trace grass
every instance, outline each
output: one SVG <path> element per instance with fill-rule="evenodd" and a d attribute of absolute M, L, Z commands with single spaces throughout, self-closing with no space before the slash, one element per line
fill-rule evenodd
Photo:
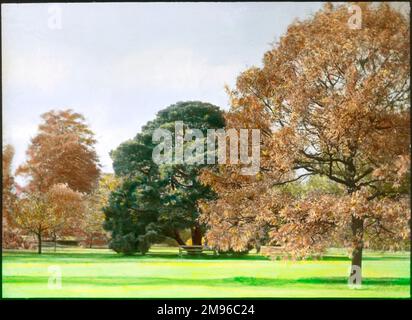
<path fill-rule="evenodd" d="M 207 256 L 178 258 L 176 248 L 167 248 L 155 247 L 145 256 L 122 256 L 105 249 L 61 249 L 56 252 L 47 252 L 41 255 L 26 251 L 11 251 L 3 252 L 3 271 L 2 292 L 4 298 L 70 297 L 143 298 L 247 297 L 357 297 L 406 298 L 410 297 L 410 253 L 383 253 L 366 251 L 363 264 L 363 283 L 361 289 L 350 289 L 347 284 L 347 277 L 350 261 L 341 250 L 331 250 L 322 260 L 290 261 L 271 261 L 259 255 L 251 254 L 244 257 Z M 62 273 L 62 289 L 48 289 L 48 266 L 60 266 Z"/>

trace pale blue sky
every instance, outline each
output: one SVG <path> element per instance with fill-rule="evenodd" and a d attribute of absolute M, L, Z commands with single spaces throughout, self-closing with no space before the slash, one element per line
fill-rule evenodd
<path fill-rule="evenodd" d="M 41 114 L 52 109 L 71 108 L 85 115 L 99 142 L 96 147 L 105 172 L 113 172 L 109 152 L 125 140 L 134 137 L 144 123 L 154 118 L 156 112 L 178 101 L 199 100 L 212 103 L 228 109 L 228 101 L 224 88 L 225 83 L 232 87 L 237 75 L 243 70 L 253 65 L 260 65 L 263 54 L 286 30 L 287 26 L 296 19 L 309 17 L 321 7 L 321 3 L 282 3 L 138 3 L 58 4 L 62 14 L 62 29 L 49 29 L 48 22 L 51 16 L 50 4 L 2 4 L 3 112 L 3 143 L 12 143 L 16 150 L 14 168 L 25 160 L 25 152 L 31 137 L 35 136 Z"/>

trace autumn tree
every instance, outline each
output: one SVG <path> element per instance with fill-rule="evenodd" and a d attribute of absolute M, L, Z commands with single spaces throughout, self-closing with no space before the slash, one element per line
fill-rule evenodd
<path fill-rule="evenodd" d="M 209 244 L 219 251 L 227 253 L 233 252 L 238 253 L 245 253 L 254 248 L 259 252 L 262 245 L 268 245 L 270 241 L 269 235 L 272 229 L 276 224 L 276 215 L 272 216 L 274 211 L 282 209 L 282 204 L 290 200 L 286 193 L 279 192 L 259 183 L 252 183 L 239 187 L 225 185 L 219 188 L 218 181 L 208 180 L 213 186 L 219 195 L 218 199 L 210 201 L 201 200 L 200 205 L 202 210 L 201 221 L 209 226 L 206 233 L 206 238 Z M 272 219 L 264 219 L 269 215 Z"/>
<path fill-rule="evenodd" d="M 90 193 L 96 187 L 100 172 L 97 155 L 94 148 L 95 142 L 94 135 L 85 122 L 85 118 L 80 114 L 76 113 L 71 110 L 55 111 L 53 110 L 42 115 L 43 123 L 41 123 L 38 129 L 38 133 L 32 140 L 27 152 L 28 159 L 23 165 L 18 168 L 17 173 L 30 179 L 28 186 L 28 190 L 39 192 L 46 192 L 55 184 L 63 183 L 75 191 Z"/>
<path fill-rule="evenodd" d="M 217 199 L 210 201 L 200 201 L 202 211 L 201 220 L 209 226 L 206 235 L 207 240 L 217 249 L 224 252 L 245 252 L 254 248 L 259 252 L 261 246 L 279 242 L 273 240 L 272 232 L 282 225 L 282 218 L 279 214 L 286 204 L 290 203 L 299 197 L 303 197 L 309 194 L 325 192 L 336 195 L 342 194 L 342 189 L 336 183 L 327 181 L 321 177 L 313 176 L 303 183 L 296 181 L 280 187 L 272 188 L 270 184 L 259 179 L 253 182 L 235 184 L 230 184 L 226 181 L 217 181 L 218 175 L 207 172 L 201 177 L 205 183 L 210 183 L 219 195 Z"/>
<path fill-rule="evenodd" d="M 26 244 L 22 236 L 21 230 L 17 228 L 14 220 L 15 218 L 15 211 L 17 203 L 16 188 L 12 171 L 12 162 L 14 154 L 14 148 L 10 145 L 4 145 L 2 152 L 2 248 L 18 248 Z"/>
<path fill-rule="evenodd" d="M 85 208 L 84 213 L 78 224 L 77 223 L 79 236 L 83 237 L 85 244 L 91 248 L 93 245 L 93 241 L 98 240 L 106 239 L 107 232 L 103 229 L 103 224 L 105 220 L 105 215 L 102 209 L 108 204 L 110 193 L 114 191 L 119 186 L 120 182 L 113 174 L 103 174 L 99 181 L 98 187 L 90 194 L 86 196 L 84 200 Z"/>
<path fill-rule="evenodd" d="M 94 148 L 95 142 L 94 135 L 85 122 L 85 118 L 80 114 L 76 113 L 70 110 L 57 111 L 53 110 L 42 115 L 43 122 L 39 126 L 37 135 L 32 139 L 27 152 L 27 161 L 17 169 L 17 174 L 28 178 L 28 184 L 24 188 L 25 194 L 21 202 L 21 208 L 19 218 L 19 223 L 23 228 L 37 235 L 40 250 L 41 251 L 41 238 L 46 234 L 56 240 L 58 236 L 73 234 L 79 222 L 73 219 L 81 219 L 82 193 L 89 194 L 96 188 L 100 172 L 97 155 Z M 75 203 L 70 201 L 75 199 L 79 201 L 76 208 Z M 73 208 L 71 213 L 68 208 Z"/>
<path fill-rule="evenodd" d="M 310 19 L 293 23 L 272 49 L 264 54 L 262 68 L 254 67 L 242 73 L 237 80 L 236 88 L 230 91 L 232 108 L 226 119 L 228 128 L 261 128 L 261 172 L 253 177 L 243 177 L 237 167 L 229 166 L 222 167 L 219 173 L 205 172 L 203 180 L 218 191 L 221 211 L 233 195 L 231 189 L 243 195 L 254 184 L 268 190 L 313 176 L 325 177 L 343 188 L 345 193 L 339 195 L 326 191 L 309 193 L 286 202 L 270 199 L 263 206 L 264 219 L 272 223 L 271 237 L 296 255 L 306 255 L 313 251 L 320 251 L 336 241 L 348 246 L 352 253 L 352 269 L 362 266 L 362 252 L 364 247 L 385 243 L 387 248 L 395 248 L 409 239 L 409 223 L 410 103 L 410 62 L 409 22 L 404 16 L 386 4 L 376 6 L 359 3 L 362 19 L 361 29 L 351 29 L 347 22 L 350 17 L 346 5 L 333 6 L 329 4 Z M 239 208 L 233 207 L 235 213 L 259 210 L 263 207 L 255 205 L 262 200 L 257 193 Z M 235 232 L 237 225 L 223 230 Z M 211 222 L 212 230 L 219 224 Z M 260 187 L 255 191 L 264 194 Z"/>
<path fill-rule="evenodd" d="M 26 193 L 19 201 L 19 207 L 16 216 L 16 223 L 23 229 L 37 237 L 38 245 L 38 253 L 42 254 L 42 240 L 45 235 L 55 234 L 66 228 L 70 225 L 74 226 L 78 221 L 82 214 L 84 209 L 83 204 L 83 195 L 76 191 L 74 191 L 64 184 L 54 184 L 46 193 L 36 192 Z"/>
<path fill-rule="evenodd" d="M 15 195 L 13 191 L 14 187 L 14 178 L 12 174 L 12 168 L 11 170 L 13 155 L 14 157 L 14 149 L 11 145 L 7 145 L 3 147 L 2 154 L 2 213 L 3 221 L 10 221 L 11 212 L 15 198 Z"/>

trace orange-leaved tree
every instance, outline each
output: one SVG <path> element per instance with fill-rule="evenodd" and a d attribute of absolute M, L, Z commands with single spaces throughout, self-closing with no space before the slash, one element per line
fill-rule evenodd
<path fill-rule="evenodd" d="M 23 165 L 18 168 L 17 173 L 30 178 L 28 189 L 33 191 L 46 192 L 55 184 L 61 183 L 65 183 L 73 190 L 81 192 L 90 193 L 96 187 L 100 173 L 98 158 L 94 148 L 95 143 L 94 134 L 87 125 L 83 116 L 70 110 L 64 110 L 62 111 L 50 111 L 42 115 L 43 123 L 39 124 L 38 133 L 32 140 L 27 152 L 28 159 Z"/>
<path fill-rule="evenodd" d="M 254 67 L 244 72 L 238 77 L 236 88 L 230 92 L 232 106 L 226 120 L 229 128 L 261 128 L 261 171 L 254 177 L 243 177 L 235 166 L 222 166 L 218 172 L 204 172 L 203 181 L 211 185 L 219 194 L 219 212 L 223 215 L 228 202 L 233 206 L 233 194 L 242 195 L 242 191 L 254 184 L 255 194 L 247 197 L 238 206 L 229 207 L 234 212 L 248 212 L 260 220 L 260 211 L 273 227 L 271 234 L 272 239 L 282 244 L 293 254 L 302 255 L 321 250 L 338 241 L 351 249 L 353 268 L 361 268 L 363 247 L 375 245 L 392 248 L 405 243 L 409 236 L 410 91 L 410 32 L 408 19 L 385 3 L 376 7 L 359 2 L 362 18 L 361 29 L 351 29 L 347 22 L 350 16 L 346 5 L 335 6 L 328 4 L 310 19 L 293 23 L 271 50 L 265 53 L 262 68 Z M 314 192 L 285 201 L 278 197 L 279 202 L 267 196 L 266 204 L 262 202 L 263 191 L 301 181 L 311 176 L 323 176 L 343 188 L 343 193 Z M 219 225 L 211 220 L 209 234 Z M 239 229 L 239 224 L 235 224 L 225 231 Z M 211 217 L 210 210 L 206 210 L 207 218 Z"/>
<path fill-rule="evenodd" d="M 12 172 L 12 162 L 14 154 L 14 148 L 10 145 L 4 145 L 2 152 L 2 215 L 3 221 L 10 222 L 10 216 L 12 213 L 12 209 L 15 201 L 14 184 L 14 178 Z"/>
<path fill-rule="evenodd" d="M 80 218 L 84 210 L 84 205 L 83 196 L 80 192 L 74 191 L 65 184 L 54 184 L 46 193 L 36 192 L 25 193 L 19 201 L 18 208 L 16 214 L 16 221 L 19 226 L 28 232 L 33 234 L 37 237 L 38 245 L 38 254 L 42 253 L 42 244 L 43 236 L 57 233 L 71 226 L 75 226 Z"/>
<path fill-rule="evenodd" d="M 14 154 L 14 147 L 8 144 L 3 147 L 2 154 L 2 248 L 19 248 L 28 244 L 24 240 L 21 230 L 16 227 L 15 221 L 16 203 L 17 205 L 16 186 L 12 170 L 12 162 Z"/>
<path fill-rule="evenodd" d="M 76 235 L 83 216 L 82 208 L 84 199 L 80 196 L 92 193 L 97 186 L 100 173 L 100 167 L 95 149 L 95 143 L 94 134 L 88 126 L 83 116 L 69 109 L 60 111 L 50 111 L 42 115 L 43 122 L 39 126 L 37 135 L 32 139 L 28 149 L 26 162 L 18 168 L 17 173 L 29 179 L 24 189 L 25 193 L 20 212 L 26 212 L 27 218 L 20 214 L 20 225 L 37 235 L 41 247 L 41 236 L 45 234 L 50 236 L 56 241 L 58 236 Z M 66 205 L 69 197 L 79 200 L 77 206 L 70 204 L 74 211 L 67 215 L 65 211 L 56 204 Z M 61 202 L 55 201 L 50 202 L 54 195 L 60 196 L 59 192 L 63 198 Z M 33 213 L 28 209 L 33 207 Z M 54 203 L 52 207 L 50 203 Z"/>

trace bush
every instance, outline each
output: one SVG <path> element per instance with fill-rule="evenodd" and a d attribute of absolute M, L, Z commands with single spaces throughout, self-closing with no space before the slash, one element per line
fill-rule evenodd
<path fill-rule="evenodd" d="M 110 232 L 111 236 L 109 243 L 109 248 L 119 253 L 130 254 L 138 252 L 144 254 L 149 250 L 151 245 L 157 241 L 162 240 L 156 229 L 156 224 L 152 222 L 157 218 L 150 213 L 152 212 L 147 213 L 143 210 L 139 210 L 138 203 L 138 195 L 136 191 L 137 183 L 134 181 L 125 181 L 120 187 L 110 194 L 108 205 L 103 210 L 105 214 L 104 229 Z"/>
<path fill-rule="evenodd" d="M 130 255 L 138 251 L 138 241 L 135 236 L 134 234 L 130 233 L 123 236 L 121 235 L 117 235 L 110 240 L 109 244 L 109 248 L 113 250 L 118 253 L 122 253 L 128 255 Z"/>

